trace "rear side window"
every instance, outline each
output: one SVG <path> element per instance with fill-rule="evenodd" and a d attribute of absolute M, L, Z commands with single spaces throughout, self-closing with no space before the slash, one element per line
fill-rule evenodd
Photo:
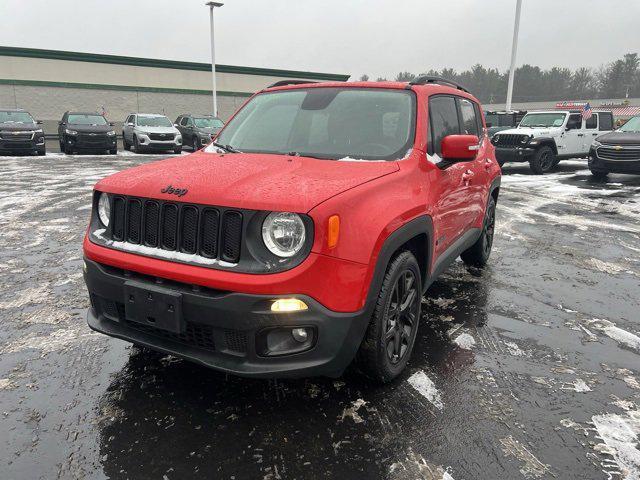
<path fill-rule="evenodd" d="M 478 125 L 478 121 L 476 117 L 476 112 L 473 103 L 466 99 L 462 98 L 458 98 L 460 109 L 461 118 L 462 124 L 462 134 L 474 135 L 479 136 Z"/>
<path fill-rule="evenodd" d="M 585 128 L 588 129 L 593 129 L 597 128 L 597 124 L 598 114 L 592 114 L 592 116 L 586 120 L 585 124 Z"/>
<path fill-rule="evenodd" d="M 460 133 L 458 115 L 458 111 L 454 97 L 444 96 L 430 97 L 429 104 L 429 111 L 431 135 L 428 153 L 433 154 L 441 154 L 441 147 L 442 139 L 446 136 Z"/>
<path fill-rule="evenodd" d="M 600 113 L 599 116 L 600 117 L 599 128 L 600 131 L 608 131 L 613 130 L 613 115 L 610 113 Z"/>

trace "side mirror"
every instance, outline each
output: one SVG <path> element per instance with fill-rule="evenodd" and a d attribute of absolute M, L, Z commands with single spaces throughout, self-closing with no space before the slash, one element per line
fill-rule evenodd
<path fill-rule="evenodd" d="M 115 126 L 115 123 L 113 122 L 109 122 L 110 127 L 111 126 Z"/>
<path fill-rule="evenodd" d="M 61 126 L 67 125 L 66 124 L 66 123 L 62 121 L 60 121 L 57 123 Z"/>
<path fill-rule="evenodd" d="M 174 123 L 173 126 L 177 128 L 178 128 L 179 125 L 176 123 Z"/>
<path fill-rule="evenodd" d="M 43 121 L 41 120 L 36 120 L 35 124 L 36 123 L 38 125 L 42 125 L 43 123 Z"/>
<path fill-rule="evenodd" d="M 130 122 L 130 123 L 125 124 L 128 126 L 134 126 L 134 124 Z"/>
<path fill-rule="evenodd" d="M 441 144 L 441 156 L 444 161 L 449 164 L 459 162 L 469 161 L 476 158 L 479 145 L 479 138 L 475 135 L 449 135 L 444 137 Z"/>

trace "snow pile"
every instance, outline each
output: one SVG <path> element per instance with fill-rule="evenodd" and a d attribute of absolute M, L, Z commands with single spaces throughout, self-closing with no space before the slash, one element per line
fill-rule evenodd
<path fill-rule="evenodd" d="M 476 344 L 475 340 L 470 334 L 466 333 L 462 333 L 453 340 L 455 344 L 457 344 L 460 348 L 464 349 L 469 350 Z"/>
<path fill-rule="evenodd" d="M 595 319 L 590 322 L 594 329 L 600 331 L 617 342 L 640 352 L 640 337 L 634 334 L 616 326 L 613 322 L 602 319 Z"/>
<path fill-rule="evenodd" d="M 626 419 L 620 415 L 612 414 L 597 415 L 592 417 L 592 420 L 600 437 L 604 443 L 596 445 L 596 449 L 610 453 L 613 457 L 622 473 L 621 478 L 632 480 L 635 479 L 640 479 L 640 451 L 637 447 L 638 439 L 638 434 L 640 434 L 640 417 L 635 411 L 634 414 L 630 413 L 630 418 Z"/>

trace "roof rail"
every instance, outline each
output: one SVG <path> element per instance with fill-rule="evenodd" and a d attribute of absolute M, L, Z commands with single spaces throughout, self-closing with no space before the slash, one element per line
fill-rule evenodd
<path fill-rule="evenodd" d="M 458 89 L 467 93 L 470 93 L 466 88 L 456 82 L 440 77 L 434 76 L 422 75 L 417 77 L 408 84 L 411 85 L 423 85 L 431 83 L 442 84 L 452 86 Z"/>
<path fill-rule="evenodd" d="M 308 84 L 317 83 L 319 82 L 304 80 L 282 80 L 274 83 L 268 86 L 267 88 L 279 87 L 282 86 L 291 85 Z"/>

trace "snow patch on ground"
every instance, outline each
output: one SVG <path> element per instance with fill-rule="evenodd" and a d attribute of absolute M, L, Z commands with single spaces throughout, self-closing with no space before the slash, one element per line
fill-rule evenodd
<path fill-rule="evenodd" d="M 0 348 L 0 354 L 15 353 L 31 349 L 40 351 L 42 355 L 53 352 L 62 350 L 71 345 L 76 344 L 80 341 L 88 341 L 99 337 L 80 330 L 76 331 L 65 328 L 55 331 L 49 334 L 32 333 L 8 344 Z"/>
<path fill-rule="evenodd" d="M 435 466 L 426 461 L 422 456 L 416 453 L 409 447 L 406 457 L 395 462 L 390 466 L 388 480 L 454 480 L 454 478 L 450 473 L 448 468 L 445 469 L 440 466 Z"/>
<path fill-rule="evenodd" d="M 595 446 L 596 450 L 611 454 L 619 467 L 621 474 L 621 478 L 629 480 L 636 480 L 640 479 L 640 450 L 638 450 L 638 435 L 640 435 L 640 412 L 629 412 L 627 418 L 616 414 L 606 414 L 593 416 L 592 421 L 603 443 Z"/>
<path fill-rule="evenodd" d="M 407 379 L 408 383 L 431 403 L 441 411 L 444 407 L 440 393 L 433 382 L 426 374 L 426 373 L 420 370 Z"/>
<path fill-rule="evenodd" d="M 350 407 L 345 408 L 339 420 L 342 421 L 349 417 L 353 419 L 354 423 L 360 423 L 365 422 L 359 414 L 358 411 L 361 407 L 365 406 L 367 402 L 362 399 L 358 399 L 353 401 Z"/>
<path fill-rule="evenodd" d="M 571 390 L 577 392 L 583 393 L 584 392 L 589 392 L 593 390 L 589 387 L 589 386 L 584 380 L 580 379 L 576 379 L 573 383 L 568 386 L 562 387 L 563 390 Z"/>
<path fill-rule="evenodd" d="M 589 323 L 592 327 L 608 336 L 617 342 L 640 352 L 640 337 L 617 326 L 613 322 L 603 319 L 594 319 Z"/>
<path fill-rule="evenodd" d="M 462 333 L 453 340 L 455 344 L 457 344 L 460 348 L 470 350 L 476 343 L 474 338 L 470 334 L 466 333 Z"/>
<path fill-rule="evenodd" d="M 520 473 L 526 478 L 538 478 L 542 477 L 549 472 L 549 465 L 544 464 L 539 460 L 522 444 L 511 436 L 499 440 L 501 441 L 503 453 L 507 456 L 513 456 L 521 462 Z"/>

